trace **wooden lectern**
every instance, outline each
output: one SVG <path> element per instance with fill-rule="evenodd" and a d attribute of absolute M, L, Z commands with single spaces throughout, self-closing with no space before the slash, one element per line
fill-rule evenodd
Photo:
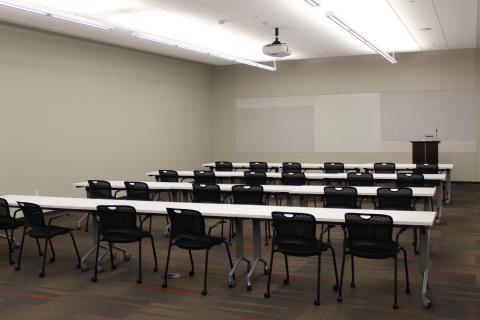
<path fill-rule="evenodd" d="M 412 145 L 412 162 L 415 164 L 438 164 L 438 146 L 441 142 L 436 140 L 435 141 L 429 140 L 417 140 L 415 141 L 411 141 Z"/>

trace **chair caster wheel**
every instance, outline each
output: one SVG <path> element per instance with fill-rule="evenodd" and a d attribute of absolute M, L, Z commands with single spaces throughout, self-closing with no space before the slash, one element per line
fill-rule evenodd
<path fill-rule="evenodd" d="M 338 297 L 337 300 L 338 303 L 342 303 L 343 302 L 343 298 L 342 297 Z"/>
<path fill-rule="evenodd" d="M 270 293 L 268 292 L 267 291 L 264 295 L 265 298 L 269 298 L 270 297 Z"/>
<path fill-rule="evenodd" d="M 235 287 L 236 285 L 236 281 L 234 280 L 229 280 L 228 283 L 228 287 L 231 288 Z"/>
<path fill-rule="evenodd" d="M 90 280 L 94 283 L 98 282 L 97 281 L 97 278 L 93 278 Z"/>
<path fill-rule="evenodd" d="M 251 285 L 247 285 L 247 288 L 246 286 L 247 291 L 251 291 L 252 290 L 252 286 Z"/>
<path fill-rule="evenodd" d="M 156 272 L 158 272 L 158 267 L 154 267 L 153 271 Z"/>
<path fill-rule="evenodd" d="M 319 299 L 315 299 L 314 302 L 315 305 L 320 305 L 320 303 Z"/>
<path fill-rule="evenodd" d="M 355 288 L 355 283 L 351 283 L 350 287 L 351 285 L 351 288 Z"/>
<path fill-rule="evenodd" d="M 16 268 L 15 266 L 15 271 L 20 271 L 21 268 L 17 266 Z"/>
<path fill-rule="evenodd" d="M 189 273 L 188 273 L 190 277 L 193 277 L 194 276 L 194 272 L 193 271 L 189 271 Z"/>
<path fill-rule="evenodd" d="M 334 285 L 333 288 L 334 291 L 338 291 L 338 285 Z"/>
<path fill-rule="evenodd" d="M 81 268 L 81 264 L 77 264 L 76 267 L 77 269 Z"/>
<path fill-rule="evenodd" d="M 207 291 L 206 290 L 202 290 L 201 294 L 204 296 L 207 295 Z"/>
<path fill-rule="evenodd" d="M 136 283 L 137 281 L 137 284 L 141 284 L 142 282 L 142 280 L 141 279 L 137 279 Z"/>
<path fill-rule="evenodd" d="M 427 309 L 429 309 L 430 308 L 432 304 L 431 300 L 427 298 L 423 298 L 422 301 L 423 307 Z"/>
<path fill-rule="evenodd" d="M 162 288 L 167 288 L 168 287 L 166 283 L 162 283 Z"/>
<path fill-rule="evenodd" d="M 284 285 L 288 285 L 289 283 L 289 279 L 284 279 L 283 282 Z"/>
<path fill-rule="evenodd" d="M 89 269 L 86 265 L 82 265 L 81 267 L 81 271 L 84 272 L 88 271 Z"/>
<path fill-rule="evenodd" d="M 394 304 L 392 308 L 396 310 L 397 309 L 399 308 L 398 305 L 399 304 Z"/>
<path fill-rule="evenodd" d="M 269 272 L 268 267 L 265 267 L 264 270 L 264 275 L 268 275 Z"/>
<path fill-rule="evenodd" d="M 39 272 L 39 277 L 44 278 L 45 277 L 45 273 L 41 272 L 40 274 Z"/>

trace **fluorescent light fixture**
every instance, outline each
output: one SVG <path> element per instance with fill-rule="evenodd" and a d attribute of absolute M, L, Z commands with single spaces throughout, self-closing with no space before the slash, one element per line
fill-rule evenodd
<path fill-rule="evenodd" d="M 327 12 L 326 15 L 328 19 L 329 19 L 356 38 L 360 41 L 383 57 L 390 62 L 394 64 L 398 61 L 391 55 L 375 46 L 369 41 L 341 20 L 332 12 Z"/>
<path fill-rule="evenodd" d="M 9 7 L 26 11 L 30 12 L 44 15 L 48 15 L 48 13 L 43 11 L 18 5 L 10 3 L 4 2 L 5 1 L 0 1 L 0 5 Z"/>
<path fill-rule="evenodd" d="M 132 35 L 135 37 L 156 42 L 162 44 L 187 50 L 215 57 L 234 62 L 247 65 L 258 68 L 270 71 L 276 71 L 276 66 L 274 61 L 274 67 L 259 63 L 249 60 L 222 53 L 213 51 L 207 49 L 184 43 L 179 42 L 169 39 L 153 35 L 138 32 L 134 32 Z"/>
<path fill-rule="evenodd" d="M 313 7 L 319 7 L 320 5 L 320 1 L 318 0 L 304 0 L 306 3 Z"/>
<path fill-rule="evenodd" d="M 113 26 L 105 24 L 85 18 L 69 16 L 61 15 L 31 8 L 18 5 L 2 1 L 0 1 L 0 5 L 22 10 L 43 15 L 50 17 L 59 19 L 80 24 L 101 29 L 108 30 L 112 30 Z"/>

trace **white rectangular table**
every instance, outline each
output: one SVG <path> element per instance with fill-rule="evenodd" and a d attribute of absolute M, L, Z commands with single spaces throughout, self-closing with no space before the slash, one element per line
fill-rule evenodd
<path fill-rule="evenodd" d="M 391 216 L 395 226 L 412 226 L 420 228 L 420 235 L 419 239 L 420 245 L 420 272 L 423 278 L 423 282 L 421 294 L 422 303 L 426 306 L 430 306 L 430 299 L 428 295 L 428 281 L 430 265 L 429 256 L 429 247 L 430 229 L 434 224 L 436 213 L 432 211 L 405 211 L 383 210 L 340 209 L 320 208 L 294 207 L 265 206 L 222 204 L 188 203 L 180 202 L 163 202 L 93 199 L 86 198 L 54 197 L 19 195 L 4 195 L 0 197 L 5 199 L 11 207 L 18 207 L 18 202 L 30 202 L 35 203 L 46 209 L 80 211 L 95 211 L 98 205 L 125 205 L 135 207 L 136 211 L 142 214 L 167 215 L 167 208 L 176 208 L 197 210 L 207 217 L 214 218 L 234 218 L 237 229 L 236 245 L 237 243 L 235 264 L 229 275 L 229 284 L 234 285 L 234 274 L 240 262 L 245 260 L 243 246 L 243 219 L 251 219 L 254 223 L 254 262 L 247 278 L 247 285 L 251 285 L 250 280 L 256 262 L 264 260 L 260 257 L 261 249 L 259 220 L 270 220 L 272 211 L 293 212 L 300 212 L 312 214 L 318 223 L 335 224 L 341 225 L 345 223 L 345 213 L 352 212 L 366 214 L 374 212 Z"/>

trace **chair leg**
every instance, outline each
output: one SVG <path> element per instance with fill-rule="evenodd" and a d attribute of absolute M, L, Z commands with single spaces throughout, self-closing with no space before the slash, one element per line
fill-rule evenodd
<path fill-rule="evenodd" d="M 268 221 L 264 221 L 264 225 L 265 239 L 265 246 L 268 246 L 268 226 L 267 228 Z"/>
<path fill-rule="evenodd" d="M 9 230 L 5 229 L 5 232 L 8 245 L 9 257 L 9 263 L 10 265 L 14 264 L 13 260 L 12 259 L 12 248 L 13 236 L 11 241 L 9 236 L 8 231 Z"/>
<path fill-rule="evenodd" d="M 322 253 L 318 254 L 317 272 L 317 286 L 316 299 L 314 300 L 314 304 L 317 305 L 321 304 L 320 303 L 320 283 L 321 259 L 321 254 Z"/>
<path fill-rule="evenodd" d="M 233 268 L 233 264 L 230 251 L 228 244 L 225 241 L 224 244 L 225 244 L 228 258 L 230 267 L 231 269 Z"/>
<path fill-rule="evenodd" d="M 54 262 L 56 258 L 55 252 L 53 246 L 51 239 L 52 238 L 48 238 L 48 240 L 50 247 L 52 255 L 51 259 L 50 257 L 50 262 Z M 46 253 L 46 250 L 45 251 Z"/>
<path fill-rule="evenodd" d="M 393 309 L 398 309 L 397 298 L 397 291 L 398 281 L 397 277 L 398 261 L 397 254 L 395 254 L 394 259 L 394 300 Z"/>
<path fill-rule="evenodd" d="M 93 282 L 97 282 L 98 264 L 99 253 L 100 247 L 100 239 L 97 239 L 96 250 L 95 260 L 94 271 L 94 277 L 90 280 Z"/>
<path fill-rule="evenodd" d="M 287 255 L 284 254 L 285 268 L 286 273 L 286 277 L 283 282 L 285 286 L 289 284 L 289 275 L 288 260 Z"/>
<path fill-rule="evenodd" d="M 417 255 L 419 254 L 418 249 L 417 242 L 418 244 L 417 235 L 418 237 L 417 232 L 417 228 L 412 228 L 413 234 L 413 241 L 412 245 L 414 249 L 414 253 Z"/>
<path fill-rule="evenodd" d="M 151 234 L 150 236 L 152 249 L 154 257 L 155 262 L 154 271 L 154 272 L 158 272 L 158 263 L 156 251 L 154 240 L 153 236 Z"/>
<path fill-rule="evenodd" d="M 171 249 L 171 242 L 169 242 L 168 250 L 167 255 L 166 265 L 164 273 L 164 280 L 162 284 L 163 289 L 164 288 L 167 288 L 168 284 L 167 285 L 168 271 L 169 264 Z"/>
<path fill-rule="evenodd" d="M 40 277 L 44 277 L 45 275 L 45 268 L 47 253 L 47 246 L 50 240 L 50 238 L 48 235 L 45 240 L 44 247 L 44 251 L 42 266 L 42 270 L 40 274 L 39 275 Z"/>
<path fill-rule="evenodd" d="M 339 289 L 338 291 L 339 293 L 337 298 L 337 302 L 342 302 L 343 299 L 342 294 L 343 282 L 345 265 L 346 251 L 345 246 L 343 249 L 342 261 L 340 278 Z"/>
<path fill-rule="evenodd" d="M 26 232 L 26 228 L 24 226 L 23 230 L 21 244 L 19 253 L 18 257 L 17 266 L 15 268 L 16 271 L 19 271 L 21 268 L 21 260 L 23 251 L 25 236 Z"/>
<path fill-rule="evenodd" d="M 337 268 L 336 259 L 334 248 L 330 245 L 329 247 L 331 251 L 332 255 L 334 269 L 335 275 L 335 279 L 336 281 L 334 286 L 333 287 L 334 290 L 338 290 L 339 281 L 338 276 L 338 272 Z"/>
<path fill-rule="evenodd" d="M 207 281 L 208 267 L 209 249 L 207 249 L 206 252 L 205 261 L 204 278 L 204 282 L 203 289 L 201 293 L 202 295 L 206 295 L 207 293 Z"/>
<path fill-rule="evenodd" d="M 270 296 L 270 290 L 271 278 L 273 266 L 274 253 L 273 248 L 273 243 L 272 246 L 272 250 L 271 254 L 270 263 L 268 271 L 269 271 L 268 275 L 267 286 L 267 290 L 264 295 L 265 298 L 269 298 Z"/>
<path fill-rule="evenodd" d="M 139 256 L 138 274 L 137 284 L 141 284 L 142 282 L 142 240 L 141 238 L 138 242 Z"/>
<path fill-rule="evenodd" d="M 355 288 L 355 273 L 354 268 L 355 270 L 354 265 L 354 257 L 352 253 L 351 255 L 351 272 L 352 276 L 351 281 L 351 288 Z"/>
<path fill-rule="evenodd" d="M 72 240 L 76 255 L 77 259 L 77 268 L 80 268 L 81 266 L 81 260 L 78 249 L 75 239 L 72 233 L 71 232 L 69 233 Z"/>
<path fill-rule="evenodd" d="M 403 251 L 404 261 L 405 268 L 406 284 L 406 293 L 409 294 L 410 294 L 409 278 L 408 263 L 406 250 L 402 247 L 401 250 Z"/>
<path fill-rule="evenodd" d="M 112 244 L 111 242 L 108 243 L 109 247 L 110 259 L 111 264 L 111 268 L 112 270 L 116 270 L 116 266 L 114 262 L 114 260 Z"/>
<path fill-rule="evenodd" d="M 189 248 L 188 253 L 189 251 L 189 256 L 191 267 L 191 271 L 189 271 L 189 276 L 194 276 L 194 263 L 191 251 Z"/>
<path fill-rule="evenodd" d="M 39 254 L 39 256 L 43 256 L 44 253 L 42 252 L 40 244 L 38 238 L 35 238 Z"/>

